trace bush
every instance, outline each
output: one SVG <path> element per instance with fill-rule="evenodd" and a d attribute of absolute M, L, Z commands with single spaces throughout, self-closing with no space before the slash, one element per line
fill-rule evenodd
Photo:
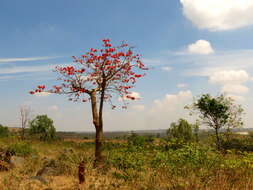
<path fill-rule="evenodd" d="M 175 122 L 171 123 L 170 127 L 167 131 L 167 135 L 169 139 L 176 139 L 177 141 L 184 142 L 189 142 L 193 140 L 194 138 L 192 131 L 193 131 L 193 127 L 192 124 L 188 123 L 188 121 L 183 119 L 179 119 L 179 120 L 176 124 Z"/>
<path fill-rule="evenodd" d="M 172 174 L 181 175 L 187 175 L 189 171 L 192 171 L 197 170 L 202 168 L 202 169 L 207 171 L 213 169 L 218 168 L 222 162 L 222 160 L 218 153 L 217 153 L 208 147 L 201 146 L 196 144 L 189 143 L 189 144 L 182 145 L 182 147 L 175 150 L 171 149 L 167 151 L 161 152 L 163 151 L 157 151 L 156 154 L 151 157 L 151 159 L 150 163 L 152 168 L 161 168 L 166 169 L 166 168 L 172 172 Z"/>
<path fill-rule="evenodd" d="M 146 142 L 146 138 L 144 136 L 140 136 L 134 133 L 133 133 L 127 138 L 128 142 L 129 145 L 138 146 L 144 146 Z"/>
<path fill-rule="evenodd" d="M 6 127 L 0 124 L 0 137 L 5 137 L 9 136 L 9 132 L 8 127 Z"/>
<path fill-rule="evenodd" d="M 146 136 L 142 136 L 135 133 L 131 133 L 131 135 L 127 137 L 128 144 L 130 147 L 133 146 L 138 147 L 142 147 L 146 146 L 147 148 L 147 145 L 152 145 L 155 139 L 152 135 Z"/>
<path fill-rule="evenodd" d="M 30 144 L 23 142 L 19 142 L 21 143 L 16 143 L 9 146 L 7 149 L 15 155 L 18 156 L 25 156 L 23 157 L 31 155 L 32 153 L 36 153 L 36 150 L 32 148 Z"/>
<path fill-rule="evenodd" d="M 247 137 L 243 138 L 234 138 L 236 137 L 233 138 L 224 140 L 223 138 L 221 145 L 224 150 L 230 150 L 232 149 L 240 151 L 253 151 L 253 144 L 252 140 L 248 137 L 247 139 Z"/>
<path fill-rule="evenodd" d="M 39 139 L 45 141 L 56 140 L 56 132 L 55 128 L 53 124 L 53 120 L 47 117 L 49 116 L 45 115 L 38 115 L 37 117 L 30 122 L 30 128 L 29 132 L 30 134 L 31 135 L 38 138 Z"/>
<path fill-rule="evenodd" d="M 143 169 L 145 161 L 146 158 L 144 153 L 140 151 L 129 151 L 129 149 L 123 149 L 123 148 L 119 150 L 114 150 L 110 152 L 108 160 L 109 164 L 113 165 L 116 168 L 120 170 L 125 171 L 129 169 L 139 170 L 139 171 Z"/>
<path fill-rule="evenodd" d="M 249 136 L 253 141 L 253 131 L 251 131 L 249 132 Z"/>

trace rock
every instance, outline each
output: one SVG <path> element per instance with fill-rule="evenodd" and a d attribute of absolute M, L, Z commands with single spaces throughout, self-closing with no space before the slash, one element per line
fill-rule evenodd
<path fill-rule="evenodd" d="M 56 164 L 55 160 L 51 159 L 52 160 L 46 159 L 45 160 L 43 167 L 37 172 L 36 176 L 53 176 L 58 175 L 57 165 Z"/>
<path fill-rule="evenodd" d="M 31 179 L 40 181 L 42 183 L 47 184 L 48 183 L 47 180 L 40 176 L 34 176 L 29 179 Z"/>
<path fill-rule="evenodd" d="M 10 160 L 10 164 L 15 167 L 22 167 L 24 165 L 25 161 L 26 160 L 22 157 L 14 156 L 12 156 Z"/>

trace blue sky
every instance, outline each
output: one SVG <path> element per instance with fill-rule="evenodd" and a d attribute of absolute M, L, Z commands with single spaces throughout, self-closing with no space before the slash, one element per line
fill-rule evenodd
<path fill-rule="evenodd" d="M 57 130 L 80 131 L 93 131 L 89 104 L 68 102 L 66 97 L 54 95 L 36 97 L 26 93 L 39 84 L 55 84 L 56 75 L 51 70 L 57 65 L 68 64 L 72 62 L 71 55 L 81 55 L 92 47 L 96 48 L 100 46 L 101 38 L 111 38 L 114 44 L 125 41 L 136 47 L 136 51 L 142 54 L 144 63 L 151 68 L 148 72 L 147 76 L 140 80 L 133 90 L 141 97 L 139 101 L 131 103 L 128 110 L 119 110 L 113 111 L 108 108 L 105 109 L 105 130 L 163 129 L 168 128 L 169 124 L 181 117 L 190 118 L 183 107 L 192 102 L 193 97 L 205 93 L 216 95 L 223 92 L 235 99 L 236 103 L 242 104 L 245 109 L 245 127 L 252 127 L 253 119 L 251 119 L 253 99 L 252 100 L 253 50 L 252 36 L 253 24 L 253 2 L 247 0 L 243 1 L 229 0 L 201 0 L 130 0 L 126 1 L 116 0 L 94 0 L 90 1 L 82 0 L 71 1 L 67 0 L 46 0 L 40 1 L 28 0 L 24 1 L 16 0 L 0 0 L 0 90 L 0 123 L 15 127 L 19 126 L 19 106 L 26 105 L 32 107 L 33 115 L 40 114 L 47 114 L 54 119 Z"/>

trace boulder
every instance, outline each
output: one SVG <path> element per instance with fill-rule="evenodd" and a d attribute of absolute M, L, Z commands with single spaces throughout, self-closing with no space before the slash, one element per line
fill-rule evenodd
<path fill-rule="evenodd" d="M 25 159 L 23 157 L 13 156 L 12 156 L 10 160 L 10 164 L 14 167 L 22 167 L 24 164 L 25 163 Z"/>
<path fill-rule="evenodd" d="M 41 169 L 37 172 L 36 176 L 54 176 L 59 174 L 58 169 L 57 171 L 57 166 L 55 160 L 51 159 L 45 159 L 45 161 Z"/>

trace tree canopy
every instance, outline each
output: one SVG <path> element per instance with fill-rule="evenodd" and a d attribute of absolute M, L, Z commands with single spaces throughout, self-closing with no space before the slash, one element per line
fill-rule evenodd
<path fill-rule="evenodd" d="M 235 104 L 233 99 L 224 95 L 224 94 L 218 95 L 220 96 L 213 97 L 209 94 L 204 94 L 196 100 L 192 105 L 186 107 L 192 110 L 192 112 L 197 114 L 200 118 L 203 124 L 204 124 L 214 129 L 215 129 L 216 137 L 216 143 L 218 148 L 220 148 L 220 142 L 219 131 L 221 128 L 225 128 L 229 129 L 232 128 L 241 127 L 243 124 L 242 119 L 243 109 L 241 105 L 237 105 Z"/>
<path fill-rule="evenodd" d="M 9 135 L 9 132 L 8 127 L 6 127 L 0 124 L 0 137 L 5 137 Z"/>
<path fill-rule="evenodd" d="M 184 119 L 179 119 L 178 122 L 175 122 L 171 123 L 170 127 L 167 131 L 167 134 L 169 139 L 173 138 L 179 141 L 184 142 L 188 142 L 192 140 L 193 140 L 194 136 L 193 135 L 193 128 L 192 124 L 188 123 L 188 121 Z"/>
<path fill-rule="evenodd" d="M 53 124 L 53 120 L 47 117 L 49 116 L 45 115 L 38 115 L 37 117 L 30 122 L 30 126 L 29 133 L 37 137 L 41 140 L 47 141 L 48 140 L 54 140 L 56 137 L 56 132 L 55 128 Z"/>

